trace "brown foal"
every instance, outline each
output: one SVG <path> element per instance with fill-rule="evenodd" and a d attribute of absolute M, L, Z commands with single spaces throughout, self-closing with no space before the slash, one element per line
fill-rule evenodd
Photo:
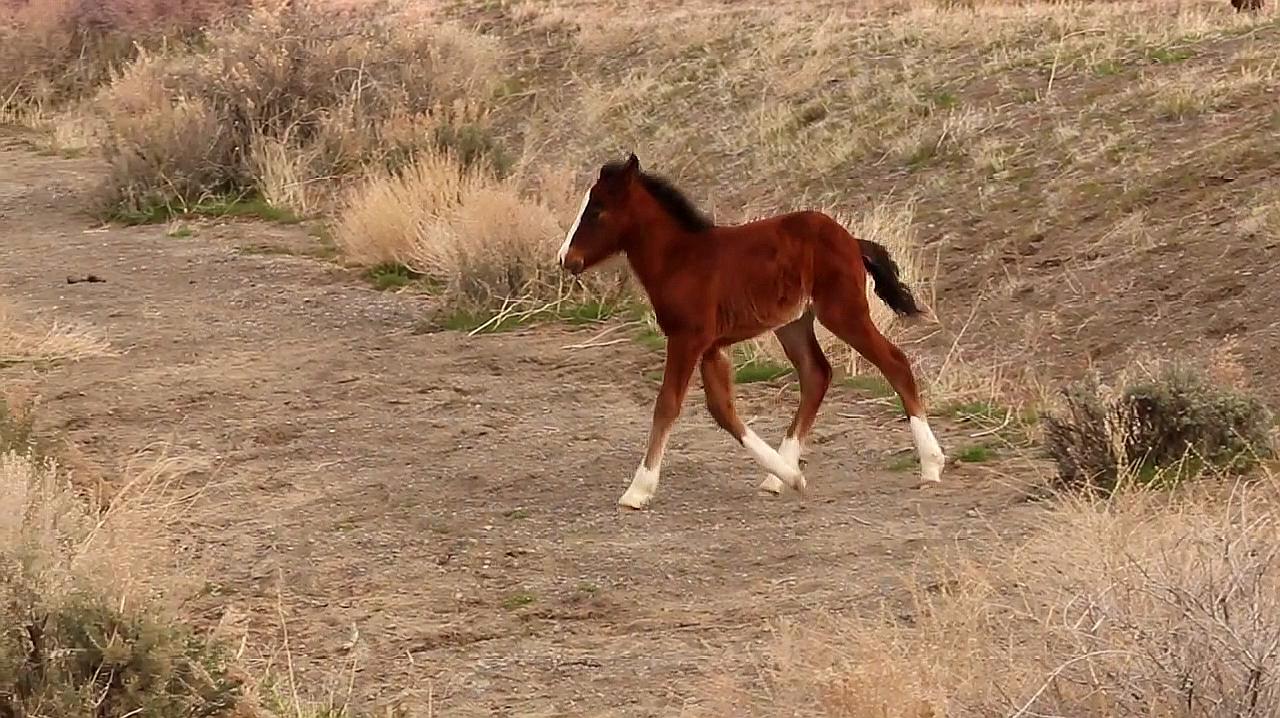
<path fill-rule="evenodd" d="M 642 171 L 634 153 L 626 161 L 606 163 L 588 192 L 559 252 L 560 265 L 575 276 L 622 251 L 650 301 L 667 344 L 663 382 L 655 403 L 647 450 L 619 505 L 642 509 L 655 495 L 666 442 L 679 415 L 694 370 L 700 370 L 708 409 L 718 425 L 731 434 L 769 473 L 760 488 L 778 494 L 786 484 L 802 494 L 807 484 L 799 465 L 802 447 L 830 384 L 832 369 L 814 333 L 815 319 L 876 366 L 902 399 L 926 481 L 940 481 L 945 457 L 928 424 L 911 367 L 904 353 L 881 334 L 871 319 L 865 290 L 868 272 L 875 280 L 875 294 L 900 316 L 924 314 L 899 276 L 899 269 L 883 245 L 856 238 L 827 214 L 811 211 L 791 213 L 733 226 L 717 226 L 665 179 Z M 798 409 L 777 452 L 742 422 L 734 408 L 732 370 L 725 348 L 773 330 L 799 377 L 801 395 Z"/>

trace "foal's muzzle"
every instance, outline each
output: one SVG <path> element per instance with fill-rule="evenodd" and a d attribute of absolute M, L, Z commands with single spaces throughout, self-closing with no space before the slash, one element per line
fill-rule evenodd
<path fill-rule="evenodd" d="M 582 273 L 584 266 L 584 260 L 579 254 L 571 252 L 561 260 L 561 267 L 573 275 L 578 275 Z"/>

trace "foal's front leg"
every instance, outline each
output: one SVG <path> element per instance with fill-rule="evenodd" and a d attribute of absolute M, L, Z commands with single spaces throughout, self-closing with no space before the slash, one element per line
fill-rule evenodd
<path fill-rule="evenodd" d="M 700 343 L 689 339 L 677 337 L 668 340 L 663 383 L 654 404 L 653 417 L 646 452 L 642 461 L 636 470 L 630 486 L 617 502 L 621 506 L 638 509 L 646 506 L 655 494 L 658 484 L 661 463 L 670 431 L 680 413 L 693 372 L 703 348 Z"/>

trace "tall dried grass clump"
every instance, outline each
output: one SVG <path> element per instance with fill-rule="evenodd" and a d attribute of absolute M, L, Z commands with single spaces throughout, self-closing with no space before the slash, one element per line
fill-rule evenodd
<path fill-rule="evenodd" d="M 0 108 L 10 120 L 20 120 L 52 114 L 68 103 L 87 97 L 110 80 L 113 72 L 133 60 L 141 47 L 157 47 L 171 40 L 197 36 L 205 23 L 247 4 L 244 0 L 18 0 L 0 4 Z"/>
<path fill-rule="evenodd" d="M 110 355 L 113 351 L 108 341 L 90 328 L 70 322 L 25 316 L 7 301 L 0 297 L 0 366 L 8 364 L 65 360 L 78 360 L 98 356 Z"/>
<path fill-rule="evenodd" d="M 1274 454 L 1271 412 L 1254 395 L 1213 381 L 1204 367 L 1185 361 L 1163 362 L 1141 376 L 1121 376 L 1118 387 L 1103 386 L 1095 376 L 1064 388 L 1060 409 L 1045 416 L 1044 427 L 1047 448 L 1058 466 L 1057 485 L 1109 492 L 1128 482 L 1149 483 L 1173 481 L 1204 468 L 1220 471 L 1239 472 Z"/>
<path fill-rule="evenodd" d="M 180 521 L 185 498 L 175 489 L 190 471 L 208 469 L 202 461 L 153 447 L 136 455 L 122 471 L 109 502 L 84 489 L 73 463 L 58 460 L 74 448 L 41 435 L 36 426 L 35 399 L 0 385 L 0 716 L 19 718 L 92 716 L 110 718 L 201 716 L 211 718 L 338 717 L 350 713 L 332 701 L 313 702 L 305 696 L 322 693 L 268 670 L 250 675 L 226 634 L 200 632 L 180 618 L 177 608 L 191 587 L 173 561 L 168 527 Z"/>
<path fill-rule="evenodd" d="M 111 167 L 107 198 L 111 206 L 126 213 L 148 212 L 157 207 L 187 206 L 211 195 L 262 195 L 306 208 L 332 196 L 343 183 L 371 169 L 402 166 L 423 149 L 465 141 L 474 147 L 487 131 L 487 115 L 471 98 L 488 98 L 497 79 L 499 48 L 490 39 L 445 25 L 421 22 L 404 14 L 410 11 L 385 2 L 345 6 L 313 0 L 299 0 L 274 7 L 259 7 L 249 15 L 209 29 L 199 45 L 146 55 L 123 72 L 98 101 L 106 123 L 105 148 Z"/>
<path fill-rule="evenodd" d="M 1280 703 L 1280 533 L 1273 485 L 1242 491 L 1229 499 L 1198 497 L 1167 505 L 1151 493 L 1124 495 L 1104 504 L 1070 499 L 1044 512 L 1029 541 L 998 541 L 980 556 L 956 557 L 909 580 L 911 599 L 876 616 L 856 613 L 785 623 L 749 683 L 728 678 L 711 686 L 695 715 L 866 717 L 1113 716 L 1213 717 L 1274 716 Z"/>
<path fill-rule="evenodd" d="M 33 437 L 29 411 L 0 402 L 0 716 L 125 716 L 232 715 L 242 693 L 227 652 L 199 637 L 160 608 L 164 541 L 157 532 L 167 518 L 166 485 L 190 465 L 186 461 L 164 456 L 139 463 L 108 507 L 79 494 L 56 459 L 41 454 Z"/>
<path fill-rule="evenodd" d="M 562 215 L 545 202 L 521 192 L 516 180 L 499 178 L 485 165 L 467 164 L 450 151 L 424 152 L 408 167 L 371 175 L 349 192 L 338 221 L 336 237 L 348 260 L 364 265 L 398 264 L 407 266 L 438 287 L 441 298 L 457 308 L 487 309 L 514 299 L 553 301 L 563 289 L 554 254 L 563 232 Z M 588 281 L 608 281 L 594 277 Z"/>

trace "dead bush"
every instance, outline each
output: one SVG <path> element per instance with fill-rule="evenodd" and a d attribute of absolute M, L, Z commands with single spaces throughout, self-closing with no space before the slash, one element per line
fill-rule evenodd
<path fill-rule="evenodd" d="M 370 168 L 402 166 L 421 150 L 464 140 L 476 155 L 494 151 L 477 138 L 487 136 L 487 114 L 468 103 L 467 98 L 489 96 L 496 75 L 498 48 L 489 39 L 444 25 L 411 21 L 387 2 L 345 6 L 310 0 L 300 0 L 272 8 L 260 7 L 249 16 L 210 29 L 198 45 L 146 57 L 125 70 L 98 102 L 106 122 L 106 150 L 112 169 L 107 198 L 111 207 L 129 213 L 148 213 L 155 205 L 186 206 L 212 195 L 265 196 L 302 205 L 312 204 Z"/>
<path fill-rule="evenodd" d="M 241 689 L 228 654 L 217 643 L 205 641 L 160 609 L 147 588 L 159 585 L 147 578 L 157 565 L 155 528 L 162 523 L 165 502 L 155 500 L 158 489 L 187 464 L 168 456 L 141 465 L 109 507 L 84 502 L 57 461 L 41 453 L 42 442 L 33 437 L 30 409 L 0 402 L 0 716 L 34 716 L 230 716 L 241 698 Z"/>
<path fill-rule="evenodd" d="M 249 4 L 242 0 L 21 0 L 0 5 L 0 104 L 7 105 L 11 116 L 20 116 L 23 111 L 52 111 L 65 104 L 86 97 L 110 80 L 113 72 L 133 60 L 141 47 L 157 47 L 169 41 L 197 36 L 206 23 Z"/>
<path fill-rule="evenodd" d="M 1105 502 L 1063 501 L 1039 515 L 1032 537 L 1023 541 L 997 540 L 977 554 L 955 555 L 923 567 L 907 582 L 911 598 L 880 613 L 863 611 L 786 621 L 753 669 L 711 685 L 693 715 L 919 718 L 923 716 L 1161 716 L 1169 718 L 1273 717 L 1280 697 L 1280 533 L 1271 486 L 1257 485 L 1230 498 L 1194 497 L 1175 503 L 1149 492 L 1122 495 Z"/>
<path fill-rule="evenodd" d="M 364 266 L 401 265 L 426 278 L 446 304 L 462 309 L 488 309 L 514 299 L 553 301 L 566 289 L 553 256 L 565 230 L 560 219 L 565 216 L 542 201 L 522 192 L 514 180 L 501 178 L 486 166 L 466 163 L 448 150 L 422 153 L 413 163 L 402 169 L 377 173 L 367 178 L 347 194 L 335 234 L 348 259 Z M 600 292 L 617 287 L 618 277 L 606 271 L 587 279 L 588 287 Z"/>
<path fill-rule="evenodd" d="M 1146 376 L 1122 381 L 1119 391 L 1102 385 L 1096 375 L 1064 388 L 1060 410 L 1046 415 L 1044 425 L 1046 444 L 1058 467 L 1057 485 L 1067 487 L 1085 487 L 1110 493 L 1127 480 L 1142 483 L 1174 481 L 1199 467 L 1236 473 L 1273 454 L 1271 413 L 1254 397 L 1210 381 L 1204 369 L 1189 362 L 1164 363 Z"/>
<path fill-rule="evenodd" d="M 0 297 L 0 366 L 24 363 L 72 361 L 114 354 L 110 343 L 91 327 L 25 311 L 6 299 Z"/>

